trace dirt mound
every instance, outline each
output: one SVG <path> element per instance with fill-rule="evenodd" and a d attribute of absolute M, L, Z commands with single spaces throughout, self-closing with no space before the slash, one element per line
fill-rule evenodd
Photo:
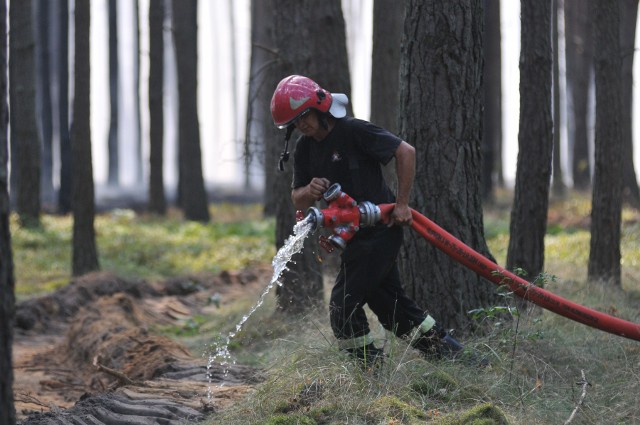
<path fill-rule="evenodd" d="M 250 272 L 179 278 L 156 283 L 127 281 L 105 273 L 92 274 L 76 280 L 56 293 L 20 304 L 14 346 L 14 390 L 18 417 L 22 424 L 88 424 L 111 423 L 134 424 L 181 423 L 203 419 L 207 413 L 224 406 L 245 395 L 260 378 L 256 370 L 238 364 L 222 370 L 217 364 L 207 369 L 206 361 L 175 341 L 151 332 L 148 325 L 176 323 L 210 308 L 212 295 L 229 302 L 249 285 L 260 285 L 268 281 L 269 270 Z"/>

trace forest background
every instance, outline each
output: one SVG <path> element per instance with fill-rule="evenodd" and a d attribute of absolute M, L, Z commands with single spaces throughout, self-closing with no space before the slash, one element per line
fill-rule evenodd
<path fill-rule="evenodd" d="M 177 112 L 171 107 L 175 107 L 175 96 L 173 99 L 169 96 L 163 100 L 168 101 L 169 106 L 168 111 L 174 111 L 167 114 L 168 119 L 167 136 L 168 141 L 165 146 L 169 150 L 166 156 L 165 166 L 169 167 L 167 171 L 167 176 L 171 176 L 172 164 L 178 161 L 173 161 L 176 157 L 185 156 L 176 153 L 177 149 L 174 147 L 173 153 L 171 150 L 172 142 L 169 140 L 174 139 L 173 145 L 176 144 L 175 139 L 186 140 L 190 143 L 196 141 L 198 146 L 202 148 L 205 153 L 203 156 L 203 162 L 204 175 L 207 176 L 207 170 L 213 170 L 220 169 L 225 170 L 225 176 L 231 176 L 229 180 L 216 180 L 211 173 L 206 181 L 209 190 L 213 187 L 212 194 L 216 195 L 216 184 L 222 186 L 231 181 L 242 181 L 242 189 L 239 191 L 246 194 L 251 192 L 253 186 L 259 194 L 264 187 L 271 189 L 271 184 L 262 182 L 263 186 L 259 186 L 262 179 L 260 175 L 260 171 L 250 171 L 255 169 L 259 170 L 264 166 L 269 167 L 270 162 L 267 157 L 264 162 L 259 164 L 247 164 L 246 159 L 246 146 L 242 145 L 243 141 L 241 127 L 238 123 L 243 121 L 245 113 L 242 112 L 241 99 L 247 97 L 247 93 L 242 93 L 241 87 L 243 83 L 235 84 L 236 83 L 229 84 L 227 79 L 221 79 L 226 82 L 219 85 L 214 84 L 210 81 L 206 81 L 208 76 L 216 75 L 216 71 L 221 69 L 218 67 L 206 68 L 204 64 L 216 62 L 219 65 L 229 65 L 229 68 L 237 70 L 231 73 L 231 81 L 236 79 L 239 83 L 243 79 L 237 77 L 242 74 L 241 70 L 243 61 L 237 57 L 231 55 L 225 59 L 216 61 L 212 59 L 208 48 L 211 47 L 211 40 L 222 41 L 225 37 L 219 33 L 209 32 L 209 34 L 216 34 L 210 37 L 200 36 L 206 26 L 202 19 L 202 15 L 208 14 L 213 17 L 217 18 L 223 15 L 219 10 L 207 9 L 203 7 L 197 11 L 191 9 L 187 11 L 193 14 L 189 16 L 185 16 L 184 11 L 180 8 L 174 9 L 174 19 L 171 24 L 165 27 L 165 35 L 170 34 L 174 35 L 176 46 L 178 46 L 173 53 L 176 57 L 175 62 L 178 68 L 185 65 L 184 58 L 191 60 L 195 56 L 182 56 L 182 60 L 180 57 L 181 54 L 185 54 L 189 47 L 193 45 L 194 33 L 191 31 L 192 39 L 187 38 L 184 45 L 185 39 L 181 37 L 188 33 L 187 29 L 193 31 L 196 26 L 189 19 L 198 16 L 203 27 L 197 26 L 201 30 L 198 34 L 198 41 L 202 54 L 199 58 L 199 79 L 205 77 L 201 80 L 200 89 L 206 86 L 208 94 L 203 96 L 198 95 L 200 111 L 200 124 L 199 128 L 200 132 L 196 137 L 193 137 L 193 133 L 184 135 L 176 136 L 179 130 L 175 128 L 175 115 Z M 111 84 L 104 80 L 96 85 L 96 78 L 92 77 L 91 82 L 92 86 L 98 93 L 99 99 L 96 103 L 96 93 L 93 93 L 90 104 L 96 107 L 96 111 L 103 111 L 102 118 L 96 118 L 95 110 L 91 118 L 91 122 L 92 126 L 91 130 L 83 134 L 91 134 L 90 138 L 93 144 L 94 157 L 94 161 L 77 161 L 78 165 L 96 164 L 97 170 L 90 170 L 96 179 L 99 188 L 115 189 L 114 192 L 116 192 L 120 189 L 128 186 L 132 188 L 136 186 L 133 182 L 144 181 L 146 174 L 144 167 L 145 162 L 141 159 L 146 157 L 146 153 L 134 149 L 133 153 L 127 151 L 126 149 L 133 147 L 144 149 L 145 143 L 142 142 L 143 134 L 146 134 L 146 128 L 144 125 L 144 117 L 141 117 L 140 121 L 136 121 L 128 128 L 134 128 L 133 135 L 127 132 L 124 136 L 119 133 L 124 130 L 119 127 L 117 140 L 119 141 L 115 150 L 112 144 L 108 150 L 105 145 L 111 142 L 105 142 L 105 139 L 114 140 L 104 134 L 109 131 L 103 130 L 107 127 L 104 122 L 109 120 L 104 118 L 104 112 L 105 98 L 109 97 L 113 97 L 115 92 L 122 99 L 118 101 L 118 106 L 124 106 L 118 109 L 118 115 L 117 119 L 111 114 L 111 128 L 112 130 L 114 121 L 123 124 L 129 118 L 137 115 L 139 109 L 135 107 L 133 112 L 127 112 L 125 108 L 137 103 L 137 100 L 126 100 L 125 94 L 130 94 L 133 90 L 126 88 L 126 84 L 122 81 L 118 81 L 117 85 L 113 85 L 113 73 L 110 73 L 111 80 Z M 515 166 L 515 159 L 513 153 L 509 157 L 507 146 L 511 148 L 515 148 L 515 142 L 516 138 L 522 139 L 527 136 L 523 130 L 522 123 L 533 122 L 535 121 L 531 115 L 527 115 L 527 120 L 520 120 L 517 104 L 521 106 L 527 102 L 525 96 L 517 101 L 509 103 L 506 99 L 511 97 L 513 94 L 531 87 L 518 86 L 503 82 L 503 110 L 505 114 L 510 113 L 515 113 L 512 117 L 508 119 L 503 118 L 502 124 L 505 134 L 511 134 L 511 136 L 503 137 L 506 142 L 502 145 L 505 150 L 504 154 L 501 158 L 500 165 L 506 165 Z M 76 54 L 75 59 L 82 58 L 71 65 L 70 69 L 78 70 L 77 65 L 86 66 L 89 55 L 93 61 L 99 52 L 104 52 L 104 32 L 102 33 L 102 38 L 98 36 L 90 39 L 102 40 L 102 46 L 91 44 L 92 45 L 85 44 L 89 39 L 88 34 L 80 32 L 89 30 L 87 25 L 88 21 L 78 20 L 78 16 L 82 16 L 81 13 L 88 13 L 87 6 L 90 4 L 93 9 L 97 3 L 92 3 L 80 1 L 76 5 L 73 16 L 76 24 L 75 31 L 80 33 L 81 37 L 75 36 L 75 44 Z M 365 118 L 367 114 L 366 109 L 366 95 L 362 94 L 368 91 L 366 84 L 362 84 L 363 89 L 357 89 L 358 83 L 362 83 L 363 80 L 367 80 L 369 78 L 361 78 L 362 74 L 368 76 L 368 66 L 362 66 L 362 63 L 353 58 L 353 54 L 350 55 L 351 77 L 353 84 L 353 103 L 355 115 Z M 472 176 L 470 180 L 466 182 L 467 184 L 462 183 L 458 188 L 463 188 L 469 191 L 474 199 L 474 201 L 471 209 L 467 210 L 469 218 L 473 221 L 472 226 L 478 226 L 477 220 L 481 215 L 479 207 L 478 191 L 474 190 L 475 188 L 477 174 L 476 173 L 479 162 L 475 162 L 471 166 L 472 172 L 467 175 Z M 354 41 L 359 35 L 367 33 L 363 29 L 367 25 L 362 25 L 358 26 L 353 24 L 354 20 L 348 19 L 351 24 L 347 25 L 347 33 L 351 35 L 346 44 L 351 47 L 351 52 L 355 50 L 365 52 L 369 51 L 365 43 L 358 43 Z M 409 120 L 404 122 L 405 126 L 410 129 L 418 128 L 422 125 L 426 125 L 429 128 L 428 124 L 429 116 L 425 115 L 416 121 L 412 122 L 410 121 L 416 117 L 411 116 L 411 110 L 404 110 L 405 114 L 400 114 L 402 120 Z M 185 207 L 185 213 L 188 219 L 206 222 L 209 220 L 208 211 L 205 204 L 204 215 L 198 215 L 202 213 L 203 209 L 195 208 L 195 215 L 193 208 L 188 208 L 188 205 L 181 205 Z M 284 37 L 288 42 L 279 45 L 283 52 L 283 55 L 292 54 L 294 61 L 298 59 L 294 52 L 301 52 L 292 47 L 291 51 L 287 51 L 289 44 L 294 45 L 298 49 L 300 40 L 294 38 L 288 33 L 289 37 Z M 479 103 L 476 103 L 479 97 L 475 92 L 475 99 L 472 92 L 458 92 L 459 95 L 472 97 L 464 97 L 465 101 L 461 103 L 466 107 L 469 105 L 469 109 L 473 109 L 477 113 L 480 109 L 474 109 L 478 107 Z M 283 238 L 291 232 L 291 222 L 287 222 L 283 226 L 276 229 L 276 244 L 282 241 Z M 510 46 L 507 53 L 503 47 L 502 49 L 505 53 L 503 61 L 509 62 L 512 66 L 516 62 L 514 53 L 519 50 L 512 44 L 506 44 Z M 116 174 L 112 175 L 110 170 L 105 170 L 105 168 L 99 168 L 105 164 L 105 157 L 109 157 L 109 166 L 113 165 L 117 160 L 123 159 L 121 166 L 116 169 Z M 426 264 L 431 264 L 434 262 L 428 261 L 420 261 L 419 256 L 410 254 L 406 256 L 413 261 L 422 271 Z M 85 75 L 89 75 L 82 72 L 76 72 L 73 77 L 76 79 L 76 87 L 87 88 L 83 85 L 88 82 L 78 79 Z M 296 12 L 303 16 L 309 17 L 308 15 L 304 15 L 305 11 L 298 8 L 298 3 L 292 2 L 282 2 L 282 4 L 286 4 L 292 9 L 296 9 Z M 540 78 L 531 78 L 525 81 L 527 83 L 537 83 L 543 80 L 547 84 L 549 75 L 538 74 Z M 530 9 L 527 14 L 523 12 L 522 22 L 530 24 L 541 24 L 531 19 L 531 14 L 532 10 Z M 464 232 L 466 224 L 459 222 L 457 223 L 449 223 L 449 228 Z M 515 45 L 517 45 L 518 35 L 502 35 L 504 42 L 516 42 Z M 325 55 L 322 59 L 318 59 L 318 62 L 322 62 L 326 63 L 330 61 L 331 55 L 317 49 L 315 53 Z M 231 9 L 227 9 L 227 19 L 229 23 L 236 22 L 238 15 L 231 13 Z M 448 5 L 439 5 L 442 7 L 441 12 L 444 12 L 444 16 L 453 16 L 455 12 L 453 10 L 447 9 Z M 282 31 L 281 36 L 287 36 L 286 32 L 291 27 L 285 25 L 281 26 L 275 25 L 276 31 Z M 82 107 L 87 105 L 73 103 L 74 112 L 79 116 L 83 109 Z M 93 18 L 102 16 L 104 19 L 104 9 L 97 11 L 91 9 Z M 518 55 L 519 61 L 520 69 L 526 69 L 527 62 L 524 60 L 522 55 Z M 361 2 L 357 3 L 343 3 L 343 10 L 350 10 L 348 5 L 358 4 L 361 8 L 367 2 Z M 176 184 L 172 184 L 170 177 L 166 181 L 168 189 L 171 198 L 175 195 L 170 188 Z M 108 67 L 104 64 L 92 66 L 92 71 L 100 70 L 104 71 Z M 243 171 L 237 174 L 232 169 L 225 168 L 234 163 Z M 468 284 L 467 279 L 451 279 L 445 278 L 444 281 L 453 281 L 460 282 L 460 285 Z M 359 9 L 355 7 L 355 12 L 352 11 L 353 16 L 369 16 L 365 13 L 360 13 L 364 9 Z M 454 315 L 448 318 L 450 322 L 455 324 L 457 319 L 459 320 L 463 314 Z M 539 34 L 543 34 L 547 33 L 544 29 L 541 31 L 532 31 L 530 26 L 528 36 Z M 334 76 L 332 73 L 332 78 L 337 78 L 336 75 L 342 75 L 348 81 L 349 77 L 347 72 L 337 72 Z M 426 211 L 427 208 L 432 208 L 432 204 L 421 204 L 417 202 L 419 208 Z M 540 206 L 539 210 L 546 213 L 546 201 L 542 204 L 532 203 L 537 206 Z M 87 196 L 90 192 L 84 192 L 83 205 L 87 206 L 87 200 L 91 199 L 91 196 Z M 277 19 L 282 19 L 283 22 L 288 23 L 286 14 L 281 14 L 274 17 Z M 463 7 L 468 7 L 472 4 L 477 8 L 478 2 L 467 3 L 461 2 L 459 4 Z M 414 8 L 418 9 L 422 3 L 408 1 L 407 5 L 411 4 Z M 231 45 L 240 40 L 240 38 L 229 37 L 229 44 Z M 208 132 L 202 130 L 218 119 L 222 120 L 215 125 L 211 125 Z M 415 181 L 420 185 L 426 181 L 430 184 L 429 179 L 422 178 Z M 535 228 L 540 230 L 534 223 L 529 222 L 525 222 L 525 226 Z M 519 202 L 514 202 L 514 210 L 524 205 L 524 202 Z M 424 187 L 418 187 L 416 193 L 429 193 L 429 190 L 424 191 Z M 437 139 L 433 140 L 429 139 L 430 143 L 432 142 L 434 146 L 439 147 L 438 145 L 441 141 Z M 480 230 L 480 241 L 474 241 L 480 245 L 484 244 L 482 232 Z M 618 247 L 620 241 L 614 238 L 613 244 L 608 246 Z M 100 124 L 103 129 L 102 135 L 94 129 Z M 479 223 L 480 227 L 475 228 L 475 234 L 472 232 L 471 236 L 476 236 L 483 223 Z M 230 134 L 228 137 L 223 136 L 223 130 L 229 128 Z M 548 89 L 551 85 L 546 85 L 545 89 L 536 93 L 549 93 Z M 138 160 L 133 162 L 131 166 L 127 165 L 127 161 L 132 158 L 136 158 Z M 471 138 L 476 141 L 479 136 L 477 131 L 471 131 L 475 136 Z M 416 138 L 415 143 L 424 143 L 425 138 Z M 122 7 L 122 2 L 114 2 L 109 3 L 110 6 L 117 5 Z M 417 24 L 411 21 L 412 15 L 407 15 L 407 21 L 411 24 Z M 518 131 L 513 130 L 516 122 L 519 122 L 520 127 Z M 610 12 L 613 9 L 604 7 L 599 11 Z M 508 81 L 517 81 L 517 79 L 512 80 L 513 74 L 505 73 L 509 76 Z M 421 290 L 420 285 L 413 285 L 412 290 Z M 111 90 L 107 96 L 104 92 L 106 85 Z M 431 74 L 427 73 L 415 72 L 419 76 L 426 76 Z M 602 32 L 599 39 L 597 36 L 596 38 L 600 43 L 604 40 Z M 240 4 L 240 2 L 228 2 L 227 6 L 231 4 L 235 6 Z M 216 145 L 213 141 L 222 140 L 222 145 Z M 12 112 L 15 106 L 20 106 L 21 101 L 12 105 Z M 591 133 L 595 133 L 592 123 L 589 127 Z M 437 220 L 449 218 L 446 216 L 435 217 Z M 171 126 L 172 119 L 171 118 L 173 112 L 174 116 L 174 127 Z M 603 199 L 599 199 L 600 205 L 607 204 Z M 81 220 L 74 220 L 74 245 L 75 243 L 75 221 L 83 221 Z M 269 135 L 268 140 L 278 139 L 272 135 Z M 30 192 L 21 187 L 21 193 L 28 193 Z M 570 150 L 565 146 L 562 152 L 566 153 Z M 223 112 L 230 110 L 235 111 L 227 115 Z M 170 86 L 168 93 L 171 94 L 171 87 L 175 90 L 175 85 Z M 78 271 L 74 269 L 74 274 L 81 274 L 82 270 Z M 226 91 L 222 88 L 231 86 L 231 90 Z M 87 141 L 90 137 L 84 138 L 80 137 L 79 140 Z M 593 141 L 590 148 L 592 152 L 597 149 L 593 147 Z M 117 158 L 110 157 L 114 152 L 117 153 Z M 230 51 L 239 52 L 243 49 L 232 49 Z M 12 34 L 16 34 L 19 27 L 16 25 L 15 30 Z M 589 118 L 593 123 L 593 110 Z M 211 6 L 213 3 L 205 2 L 206 6 Z M 24 220 L 22 224 L 28 226 L 27 220 Z M 606 21 L 604 19 L 595 21 L 598 23 Z M 140 52 L 145 51 L 142 43 Z M 539 142 L 543 140 L 548 141 L 548 139 L 538 138 Z M 286 300 L 280 307 L 287 306 Z M 570 126 L 565 125 L 565 130 L 560 133 L 566 133 L 566 128 Z M 14 58 L 20 58 L 19 54 L 11 57 Z M 419 42 L 416 40 L 410 40 L 410 43 Z M 211 106 L 221 107 L 223 109 L 216 109 Z M 592 99 L 595 93 L 591 92 L 590 96 Z M 140 104 L 144 98 L 141 93 Z M 472 162 L 478 160 L 478 157 L 474 157 Z M 616 213 L 608 215 L 615 218 Z M 529 3 L 523 2 L 523 5 L 532 5 Z M 92 31 L 95 31 L 95 27 L 92 23 Z M 118 49 L 118 57 L 121 53 L 121 49 Z M 601 50 L 596 49 L 596 53 L 601 53 Z M 480 116 L 478 113 L 473 116 L 476 118 Z M 182 170 L 192 171 L 187 167 Z M 144 81 L 144 74 L 143 72 L 141 81 Z M 401 90 L 406 90 L 409 88 L 405 86 Z M 423 166 L 425 164 L 418 162 L 419 166 Z M 136 25 L 123 25 L 126 26 L 136 27 Z M 81 128 L 82 131 L 87 131 L 87 128 Z M 71 12 L 69 15 L 70 21 L 72 20 Z M 331 31 L 327 31 L 327 35 L 332 34 Z M 191 96 L 190 100 L 194 100 L 195 96 Z M 251 170 L 246 170 L 248 165 L 250 166 Z M 301 286 L 294 285 L 295 288 L 301 288 Z M 114 51 L 112 48 L 109 48 L 110 53 Z M 507 57 L 511 57 L 514 55 L 512 59 L 507 60 Z M 604 74 L 600 73 L 599 77 L 602 78 Z M 420 107 L 419 103 L 412 106 Z M 616 167 L 608 166 L 609 170 Z M 82 217 L 79 213 L 75 218 Z M 350 14 L 345 12 L 345 16 L 350 16 Z M 478 90 L 478 84 L 473 87 Z M 11 99 L 16 99 L 16 96 L 11 96 Z M 190 186 L 189 189 L 199 189 Z M 546 215 L 545 213 L 543 218 L 546 222 Z M 84 236 L 90 235 L 90 233 L 84 233 Z M 552 50 L 546 49 L 547 54 Z M 507 2 L 512 6 L 514 2 Z M 598 25 L 594 26 L 602 31 Z M 508 173 L 505 173 L 504 177 L 508 177 Z M 110 111 L 113 115 L 113 106 Z M 257 183 L 252 180 L 256 177 Z M 78 53 L 84 54 L 86 56 L 78 55 Z M 422 63 L 430 63 L 427 61 L 422 61 Z M 233 187 L 231 191 L 226 193 L 233 193 Z M 546 197 L 548 192 L 542 194 Z M 551 120 L 546 120 L 547 125 Z M 141 136 L 136 138 L 136 133 Z M 183 195 L 188 193 L 183 190 Z M 142 18 L 139 22 L 145 22 Z M 167 57 L 172 58 L 171 53 Z M 314 68 L 313 72 L 319 72 Z M 141 87 L 146 86 L 142 82 Z M 335 84 L 336 88 L 341 84 Z M 479 124 L 479 121 L 475 121 L 475 124 Z M 3 298 L 4 302 L 9 298 Z M 362 108 L 357 111 L 356 107 Z M 105 190 L 104 195 L 109 193 Z M 355 27 L 359 28 L 356 30 L 352 29 Z M 111 20 L 110 23 L 118 20 Z M 472 75 L 479 75 L 479 72 Z M 230 25 L 230 27 L 235 27 L 235 25 Z M 140 40 L 142 42 L 142 32 Z M 477 61 L 473 63 L 477 66 Z M 18 115 L 14 113 L 12 117 Z M 194 148 L 192 144 L 189 148 Z M 80 180 L 85 183 L 85 179 Z M 514 235 L 512 227 L 512 237 Z M 96 25 L 99 29 L 100 24 Z M 598 74 L 596 74 L 596 79 L 598 78 Z M 476 79 L 474 83 L 479 82 Z M 232 108 L 228 105 L 234 105 Z M 121 119 L 122 116 L 127 119 Z M 480 127 L 474 127 L 476 130 Z M 104 184 L 107 179 L 107 185 Z M 618 260 L 618 266 L 621 264 Z M 203 1 L 198 4 L 202 5 Z M 100 104 L 103 108 L 98 107 Z M 88 266 L 92 267 L 97 264 Z M 280 297 L 281 300 L 286 298 Z M 223 3 L 215 3 L 220 5 Z M 17 35 L 14 39 L 18 39 Z M 209 59 L 205 58 L 209 55 Z M 126 64 L 126 60 L 122 61 Z M 190 81 L 187 77 L 186 81 Z M 192 77 L 191 81 L 195 81 Z M 84 150 L 83 154 L 87 154 Z M 285 285 L 285 289 L 289 286 Z M 417 88 L 414 85 L 413 89 Z M 459 90 L 459 87 L 454 88 Z M 566 98 L 566 90 L 565 93 L 565 100 Z M 513 98 L 518 100 L 518 97 Z M 92 112 L 95 109 L 91 108 Z M 542 111 L 542 108 L 537 109 Z M 185 119 L 185 116 L 180 117 Z M 565 163 L 568 161 L 565 158 Z M 506 171 L 506 168 L 501 170 Z M 424 175 L 419 176 L 424 178 Z M 544 230 L 544 225 L 541 229 Z M 620 283 L 619 280 L 615 283 Z M 78 10 L 80 6 L 82 9 Z M 192 69 L 186 71 L 193 71 Z M 334 87 L 332 85 L 327 87 Z M 522 147 L 527 145 L 520 145 Z M 528 167 L 521 167 L 524 169 Z M 85 110 L 89 109 L 88 106 Z M 542 10 L 542 8 L 536 11 Z M 74 38 L 70 37 L 70 40 Z M 70 46 L 73 44 L 70 42 Z M 548 136 L 550 133 L 546 133 Z M 353 35 L 355 32 L 356 36 Z M 535 73 L 533 76 L 536 77 Z M 82 247 L 81 243 L 79 246 Z M 335 2 L 330 3 L 335 4 Z M 610 21 L 605 22 L 610 23 Z M 127 126 L 122 127 L 127 128 Z"/>
<path fill-rule="evenodd" d="M 242 121 L 245 116 L 250 53 L 250 0 L 199 2 L 199 76 L 200 88 L 199 105 L 202 116 L 201 131 L 205 179 L 211 185 L 226 191 L 240 190 L 244 185 L 242 159 L 244 128 Z M 503 116 L 503 167 L 506 183 L 513 186 L 518 149 L 520 22 L 520 1 L 501 1 L 502 106 Z M 93 149 L 96 153 L 94 173 L 99 194 L 107 180 L 106 152 L 109 129 L 109 104 L 103 100 L 109 98 L 108 53 L 108 0 L 92 1 L 92 113 Z M 354 117 L 370 119 L 370 86 L 373 10 L 373 0 L 343 0 L 349 58 L 352 75 L 352 101 Z M 121 138 L 131 139 L 136 133 L 136 114 L 132 113 L 133 101 L 133 65 L 135 50 L 134 1 L 118 0 L 118 10 L 120 50 L 120 101 L 119 114 Z M 177 130 L 177 100 L 175 67 L 172 63 L 173 48 L 170 42 L 166 44 L 165 109 L 166 158 L 175 157 Z M 131 190 L 145 190 L 137 184 L 132 167 L 127 166 L 133 145 L 125 143 L 121 146 L 122 168 L 122 186 Z M 148 45 L 148 30 L 147 26 L 148 0 L 139 0 L 140 46 L 145 51 Z M 565 170 L 569 167 L 566 114 L 562 114 L 561 139 Z M 264 184 L 263 167 L 255 163 L 251 171 L 251 182 L 253 189 L 260 190 Z M 633 70 L 634 80 L 633 97 L 637 103 L 640 98 L 640 61 L 635 60 Z M 634 131 L 634 160 L 636 169 L 640 168 L 640 133 L 636 127 Z M 148 146 L 148 113 L 142 108 L 142 146 Z M 176 182 L 176 167 L 168 161 L 165 165 L 165 174 L 169 187 Z M 145 82 L 148 75 L 148 57 L 143 53 L 140 57 L 141 80 Z M 565 74 L 564 40 L 560 40 L 560 74 Z M 563 109 L 567 107 L 565 85 L 561 82 L 561 98 Z M 143 84 L 140 89 L 141 103 L 146 104 L 147 86 Z M 640 107 L 633 107 L 633 122 L 640 122 Z M 561 38 L 564 30 L 562 15 L 559 19 Z M 640 45 L 640 32 L 636 32 L 636 46 Z M 172 37 L 166 32 L 167 42 Z"/>

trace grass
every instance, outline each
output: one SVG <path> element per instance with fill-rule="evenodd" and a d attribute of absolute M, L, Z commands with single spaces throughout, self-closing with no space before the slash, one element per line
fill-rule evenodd
<path fill-rule="evenodd" d="M 117 210 L 97 216 L 95 221 L 96 239 L 101 269 L 112 271 L 119 276 L 152 279 L 202 272 L 216 273 L 225 270 L 235 270 L 269 262 L 275 253 L 274 243 L 273 220 L 261 218 L 261 205 L 242 205 L 220 204 L 211 206 L 212 221 L 206 224 L 184 221 L 178 213 L 172 212 L 165 218 L 149 215 L 138 215 L 129 210 Z M 45 215 L 41 218 L 42 224 L 39 228 L 29 229 L 20 226 L 16 217 L 12 215 L 11 226 L 15 270 L 16 292 L 18 299 L 49 292 L 67 284 L 71 277 L 71 255 L 72 217 Z"/>
<path fill-rule="evenodd" d="M 640 343 L 584 326 L 549 312 L 534 308 L 506 321 L 492 315 L 478 316 L 492 329 L 489 334 L 466 339 L 465 343 L 491 360 L 491 367 L 480 370 L 453 362 L 427 362 L 404 342 L 386 334 L 370 315 L 380 345 L 384 344 L 388 356 L 382 367 L 374 371 L 364 370 L 344 356 L 337 348 L 328 325 L 327 311 L 319 311 L 291 321 L 274 313 L 273 296 L 249 320 L 230 346 L 236 362 L 261 367 L 266 378 L 247 399 L 215 415 L 210 423 L 241 424 L 522 424 L 563 424 L 577 406 L 583 387 L 582 372 L 588 381 L 585 403 L 579 408 L 574 424 L 640 424 L 637 400 L 640 390 Z M 212 224 L 186 223 L 175 213 L 166 218 L 136 215 L 129 211 L 115 211 L 97 218 L 98 246 L 102 268 L 128 277 L 159 278 L 195 272 L 234 269 L 270 262 L 273 255 L 273 220 L 262 220 L 260 206 L 212 205 Z M 575 194 L 566 200 L 551 202 L 549 231 L 546 238 L 545 273 L 556 277 L 545 288 L 575 302 L 640 323 L 640 213 L 625 209 L 622 244 L 623 291 L 585 282 L 589 247 L 589 200 Z M 42 228 L 28 231 L 11 222 L 18 296 L 25 297 L 52 290 L 69 282 L 71 220 L 67 217 L 44 216 Z M 256 300 L 258 293 L 247 293 L 245 298 L 217 310 L 209 317 L 195 317 L 183 327 L 161 331 L 195 348 L 230 332 Z M 490 248 L 500 265 L 505 263 L 509 225 L 508 198 L 501 199 L 502 208 L 485 209 L 485 230 Z"/>

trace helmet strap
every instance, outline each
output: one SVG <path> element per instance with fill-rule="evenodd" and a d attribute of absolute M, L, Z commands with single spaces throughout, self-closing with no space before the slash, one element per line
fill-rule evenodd
<path fill-rule="evenodd" d="M 281 152 L 278 164 L 278 168 L 280 172 L 284 172 L 284 162 L 287 162 L 289 160 L 290 154 L 288 150 L 288 143 L 291 136 L 295 127 L 294 125 L 289 125 L 286 130 L 285 141 L 283 151 Z"/>

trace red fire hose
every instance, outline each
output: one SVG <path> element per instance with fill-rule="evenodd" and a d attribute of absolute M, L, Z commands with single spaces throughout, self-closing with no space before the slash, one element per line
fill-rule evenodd
<path fill-rule="evenodd" d="M 640 341 L 640 325 L 611 316 L 572 302 L 532 284 L 488 259 L 459 240 L 423 215 L 412 209 L 413 223 L 411 227 L 428 241 L 453 259 L 479 274 L 490 281 L 498 285 L 506 285 L 517 295 L 546 309 L 577 322 L 617 335 L 638 341 Z M 380 208 L 382 221 L 388 223 L 394 204 L 381 204 Z"/>

